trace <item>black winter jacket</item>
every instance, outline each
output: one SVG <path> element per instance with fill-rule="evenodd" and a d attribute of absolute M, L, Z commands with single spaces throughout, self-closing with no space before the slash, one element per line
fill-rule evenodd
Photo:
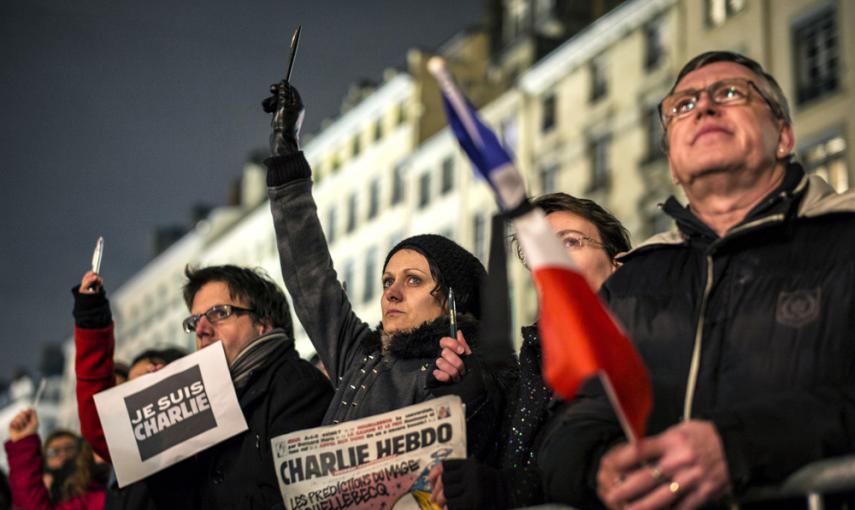
<path fill-rule="evenodd" d="M 648 422 L 648 434 L 656 434 L 684 419 L 712 420 L 721 436 L 733 485 L 737 494 L 747 487 L 775 483 L 811 461 L 855 452 L 855 237 L 855 191 L 839 196 L 819 177 L 806 177 L 799 165 L 789 166 L 783 184 L 721 238 L 672 198 L 665 204 L 665 212 L 675 218 L 679 231 L 656 236 L 623 257 L 624 265 L 607 281 L 601 293 L 639 350 L 651 374 L 655 404 Z M 597 382 L 591 382 L 550 431 L 539 457 L 550 499 L 581 505 L 593 500 L 599 457 L 623 436 Z"/>
<path fill-rule="evenodd" d="M 282 341 L 237 394 L 239 402 L 248 426 L 248 430 L 206 450 L 146 480 L 157 508 L 244 509 L 284 508 L 278 485 L 271 448 L 271 439 L 278 435 L 318 426 L 332 396 L 332 387 L 321 373 L 307 361 L 300 359 L 291 340 L 283 337 Z M 181 487 L 191 493 L 180 496 L 171 486 Z M 186 507 L 175 504 L 182 497 L 189 497 Z"/>
<path fill-rule="evenodd" d="M 311 171 L 302 153 L 268 159 L 268 189 L 283 276 L 297 315 L 327 369 L 336 389 L 334 398 L 323 420 L 323 424 L 332 424 L 378 414 L 448 394 L 460 395 L 466 406 L 469 453 L 484 459 L 495 440 L 496 424 L 501 408 L 502 396 L 492 376 L 478 367 L 477 356 L 466 360 L 468 372 L 460 383 L 448 385 L 431 384 L 434 363 L 440 353 L 439 339 L 448 333 L 448 320 L 443 317 L 434 324 L 428 324 L 410 334 L 393 335 L 389 351 L 382 352 L 377 332 L 355 315 L 347 296 L 336 275 L 311 192 Z M 464 335 L 477 354 L 477 324 L 460 323 Z"/>

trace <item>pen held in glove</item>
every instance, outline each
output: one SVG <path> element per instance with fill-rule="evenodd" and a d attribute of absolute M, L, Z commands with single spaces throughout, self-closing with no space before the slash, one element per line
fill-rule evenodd
<path fill-rule="evenodd" d="M 293 33 L 290 46 L 291 48 L 289 60 L 287 70 L 285 76 L 285 81 L 290 82 L 293 65 L 296 56 L 297 50 L 299 43 L 299 39 L 301 31 L 301 25 L 298 26 Z"/>

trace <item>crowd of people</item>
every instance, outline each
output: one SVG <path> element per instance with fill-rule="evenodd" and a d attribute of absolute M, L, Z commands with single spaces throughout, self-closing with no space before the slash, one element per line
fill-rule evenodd
<path fill-rule="evenodd" d="M 678 227 L 631 248 L 628 232 L 617 218 L 593 201 L 557 192 L 530 199 L 541 210 L 577 268 L 630 337 L 649 370 L 654 402 L 645 437 L 628 443 L 600 380 L 592 377 L 572 401 L 559 399 L 544 381 L 538 323 L 522 327 L 520 351 L 500 363 L 485 363 L 484 323 L 495 318 L 481 293 L 488 273 L 477 258 L 450 239 L 426 232 L 402 240 L 387 253 L 381 278 L 380 323 L 373 327 L 356 316 L 334 269 L 312 194 L 312 171 L 298 146 L 303 100 L 287 81 L 276 84 L 262 106 L 272 116 L 271 157 L 266 160 L 268 189 L 282 272 L 295 314 L 317 351 L 317 368 L 296 353 L 290 307 L 282 290 L 262 271 L 229 265 L 185 269 L 184 298 L 190 315 L 183 322 L 184 331 L 195 333 L 197 350 L 221 341 L 235 390 L 248 430 L 144 479 L 119 489 L 110 467 L 111 456 L 93 398 L 94 394 L 157 370 L 186 354 L 178 349 L 142 352 L 127 368 L 115 361 L 113 320 L 101 276 L 89 271 L 73 289 L 78 407 L 81 435 L 56 430 L 41 444 L 35 410 L 23 410 L 8 427 L 9 484 L 14 508 L 137 509 L 282 508 L 269 439 L 290 432 L 367 417 L 446 395 L 458 395 L 466 406 L 467 458 L 442 461 L 430 471 L 433 505 L 448 508 L 517 508 L 557 502 L 584 508 L 636 509 L 729 506 L 753 488 L 777 485 L 805 464 L 855 452 L 855 343 L 850 339 L 855 322 L 855 193 L 837 194 L 818 177 L 807 175 L 794 156 L 795 136 L 788 101 L 774 77 L 749 57 L 729 52 L 707 52 L 687 62 L 659 107 L 672 181 L 684 191 L 687 205 L 671 196 L 662 208 Z"/>

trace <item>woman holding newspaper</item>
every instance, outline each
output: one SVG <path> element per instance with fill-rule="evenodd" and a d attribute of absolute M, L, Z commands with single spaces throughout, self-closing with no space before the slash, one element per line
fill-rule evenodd
<path fill-rule="evenodd" d="M 388 254 L 382 269 L 381 324 L 373 329 L 354 314 L 349 300 L 336 275 L 311 191 L 311 170 L 297 144 L 303 108 L 298 92 L 285 81 L 271 87 L 274 95 L 263 102 L 266 111 L 273 114 L 272 157 L 267 160 L 269 193 L 284 280 L 299 318 L 328 370 L 337 391 L 322 423 L 331 424 L 381 413 L 447 394 L 458 394 L 466 404 L 469 454 L 484 457 L 491 445 L 493 425 L 500 410 L 500 392 L 495 377 L 480 368 L 477 358 L 477 335 L 480 312 L 480 284 L 486 273 L 479 260 L 451 240 L 437 235 L 419 235 L 400 241 Z"/>

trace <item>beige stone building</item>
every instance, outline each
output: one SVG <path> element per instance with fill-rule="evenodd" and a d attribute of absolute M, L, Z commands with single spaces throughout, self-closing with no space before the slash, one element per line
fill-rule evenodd
<path fill-rule="evenodd" d="M 855 177 L 852 150 L 855 107 L 850 85 L 855 82 L 855 40 L 841 28 L 855 24 L 855 4 L 843 1 L 681 0 L 639 0 L 625 2 L 590 25 L 523 73 L 518 80 L 521 108 L 518 164 L 525 173 L 532 193 L 560 191 L 594 199 L 612 211 L 630 230 L 634 244 L 672 225 L 656 206 L 676 190 L 671 186 L 666 157 L 659 148 L 661 129 L 657 113 L 658 102 L 666 95 L 681 65 L 700 52 L 717 49 L 739 51 L 759 61 L 776 77 L 790 100 L 796 130 L 798 155 L 808 170 L 822 175 L 839 191 L 847 189 Z M 514 268 L 515 312 L 518 323 L 536 318 L 535 296 L 524 271 Z"/>
<path fill-rule="evenodd" d="M 840 191 L 855 181 L 853 146 L 855 43 L 843 27 L 855 25 L 855 3 L 842 0 L 646 0 L 574 2 L 567 0 L 493 0 L 483 29 L 463 32 L 438 50 L 485 120 L 508 146 L 534 195 L 557 190 L 594 199 L 615 213 L 630 230 L 635 245 L 654 232 L 671 228 L 656 206 L 675 191 L 671 184 L 665 155 L 659 149 L 658 103 L 668 91 L 680 66 L 695 54 L 712 49 L 738 50 L 761 62 L 777 78 L 791 101 L 799 155 L 809 170 L 824 176 Z M 425 68 L 429 52 L 410 50 L 406 69 L 388 71 L 380 84 L 354 87 L 340 116 L 329 123 L 303 147 L 314 172 L 314 195 L 338 274 L 359 316 L 371 324 L 379 320 L 381 262 L 391 246 L 405 236 L 426 232 L 447 234 L 486 262 L 490 219 L 496 208 L 489 190 L 474 177 L 469 163 L 446 128 L 437 87 Z M 180 273 L 186 263 L 260 265 L 281 282 L 269 208 L 264 198 L 263 169 L 249 166 L 244 173 L 243 199 L 236 206 L 217 209 L 188 235 L 152 261 L 113 295 L 120 353 L 128 357 L 145 349 L 175 342 L 190 348 L 193 339 L 180 331 L 180 320 L 186 312 L 180 298 Z M 527 272 L 516 260 L 509 261 L 514 328 L 534 321 L 538 305 Z M 305 356 L 313 349 L 298 325 L 298 347 Z"/>

